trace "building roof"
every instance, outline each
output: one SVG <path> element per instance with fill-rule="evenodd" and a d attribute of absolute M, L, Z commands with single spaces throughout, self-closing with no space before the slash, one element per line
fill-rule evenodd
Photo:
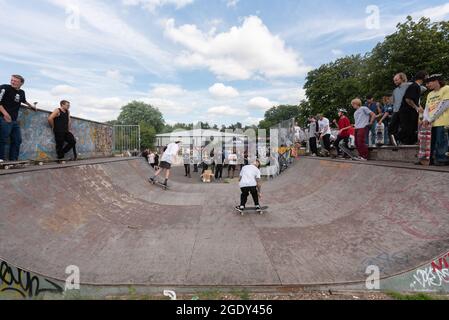
<path fill-rule="evenodd" d="M 159 134 L 155 136 L 158 137 L 171 137 L 175 138 L 192 137 L 226 137 L 240 137 L 242 138 L 247 136 L 243 134 L 237 134 L 225 132 L 225 133 L 215 130 L 195 129 L 193 130 L 181 131 L 177 131 L 170 133 Z"/>

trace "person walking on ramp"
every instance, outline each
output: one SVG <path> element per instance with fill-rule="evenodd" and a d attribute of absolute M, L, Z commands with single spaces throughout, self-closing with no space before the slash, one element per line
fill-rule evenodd
<path fill-rule="evenodd" d="M 261 188 L 260 181 L 261 177 L 260 166 L 260 161 L 256 160 L 253 165 L 248 165 L 243 167 L 240 173 L 239 185 L 241 189 L 241 199 L 240 206 L 236 206 L 236 210 L 242 214 L 245 210 L 247 201 L 249 194 L 251 194 L 253 199 L 258 213 L 262 213 L 262 209 L 259 203 L 259 198 L 261 195 Z"/>
<path fill-rule="evenodd" d="M 58 160 L 63 160 L 66 153 L 73 149 L 73 161 L 77 161 L 76 140 L 74 136 L 70 131 L 71 129 L 70 110 L 70 102 L 65 100 L 60 102 L 60 108 L 54 110 L 52 114 L 48 117 L 48 121 L 53 130 L 55 135 L 56 147 L 57 154 Z M 67 144 L 64 146 L 65 142 Z"/>
<path fill-rule="evenodd" d="M 151 183 L 155 183 L 157 178 L 164 169 L 165 171 L 165 180 L 163 184 L 166 188 L 168 185 L 168 181 L 170 176 L 170 172 L 172 164 L 178 154 L 180 148 L 179 143 L 180 145 L 181 141 L 178 141 L 174 143 L 170 143 L 167 147 L 161 159 L 161 161 L 159 167 L 154 176 L 149 179 Z"/>

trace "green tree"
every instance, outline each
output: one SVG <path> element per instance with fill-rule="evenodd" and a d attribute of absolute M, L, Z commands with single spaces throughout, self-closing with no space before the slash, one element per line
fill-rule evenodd
<path fill-rule="evenodd" d="M 283 105 L 275 107 L 268 110 L 265 114 L 264 119 L 259 124 L 259 128 L 264 129 L 269 129 L 280 122 L 294 118 L 297 119 L 300 115 L 300 110 L 299 106 L 293 105 Z"/>
<path fill-rule="evenodd" d="M 134 101 L 121 108 L 121 113 L 118 118 L 118 122 L 123 125 L 138 125 L 143 123 L 147 126 L 151 126 L 157 131 L 155 132 L 160 132 L 164 129 L 165 123 L 162 113 L 156 108 L 146 103 L 137 101 Z"/>
<path fill-rule="evenodd" d="M 154 127 L 147 124 L 148 123 L 141 122 L 140 124 L 141 144 L 141 148 L 146 149 L 151 149 L 154 147 L 154 143 L 156 138 L 156 131 Z"/>
<path fill-rule="evenodd" d="M 353 98 L 358 97 L 364 97 L 367 93 L 364 83 L 365 71 L 365 59 L 359 55 L 354 55 L 339 59 L 334 62 L 323 65 L 319 68 L 310 72 L 307 77 L 305 85 L 306 93 L 308 100 L 308 104 L 302 103 L 302 109 L 311 112 L 307 115 L 302 113 L 302 120 L 306 117 L 320 113 L 331 119 L 336 117 L 337 109 L 344 107 L 350 110 L 350 103 Z"/>
<path fill-rule="evenodd" d="M 405 23 L 398 24 L 396 32 L 386 37 L 384 41 L 380 43 L 367 55 L 366 62 L 366 68 L 368 71 L 366 75 L 366 88 L 379 97 L 386 92 L 392 91 L 394 85 L 392 80 L 395 74 L 399 72 L 405 72 L 411 79 L 419 70 L 425 70 L 430 73 L 442 73 L 449 76 L 449 21 L 433 23 L 427 18 L 422 18 L 417 22 L 413 21 L 412 17 L 408 17 Z"/>

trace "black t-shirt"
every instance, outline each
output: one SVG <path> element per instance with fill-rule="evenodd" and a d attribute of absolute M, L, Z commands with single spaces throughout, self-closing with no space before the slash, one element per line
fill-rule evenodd
<path fill-rule="evenodd" d="M 407 90 L 404 96 L 402 104 L 401 109 L 413 109 L 413 107 L 409 105 L 406 101 L 406 99 L 409 99 L 413 101 L 418 107 L 419 105 L 421 94 L 421 87 L 416 82 L 412 84 L 411 84 Z"/>
<path fill-rule="evenodd" d="M 22 89 L 18 90 L 14 89 L 11 85 L 2 85 L 0 88 L 0 105 L 2 105 L 11 117 L 12 121 L 16 121 L 18 117 L 19 110 L 21 106 L 21 104 L 26 102 L 25 92 Z M 0 113 L 0 116 L 3 117 L 3 114 Z"/>
<path fill-rule="evenodd" d="M 54 119 L 54 132 L 62 133 L 66 133 L 69 132 L 69 127 L 68 129 L 69 122 L 69 118 L 70 116 L 69 111 L 64 112 L 59 109 L 60 114 L 59 115 L 59 116 Z"/>

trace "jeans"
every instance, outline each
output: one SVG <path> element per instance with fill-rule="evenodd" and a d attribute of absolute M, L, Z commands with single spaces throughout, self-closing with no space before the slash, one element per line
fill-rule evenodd
<path fill-rule="evenodd" d="M 309 139 L 310 147 L 310 151 L 311 153 L 316 155 L 317 153 L 318 155 L 317 142 L 317 138 L 315 137 L 313 137 Z"/>
<path fill-rule="evenodd" d="M 21 129 L 17 121 L 13 121 L 10 123 L 6 122 L 1 116 L 0 118 L 0 159 L 5 160 L 13 161 L 17 161 L 19 157 L 21 143 L 22 143 Z M 8 143 L 8 139 L 10 139 L 10 143 L 9 156 L 7 160 L 6 156 L 5 152 L 5 148 Z"/>
<path fill-rule="evenodd" d="M 334 141 L 334 145 L 336 149 L 338 154 L 341 154 L 340 145 L 341 142 L 343 141 L 347 149 L 349 149 L 349 137 L 344 137 L 338 136 L 335 142 Z"/>
<path fill-rule="evenodd" d="M 374 122 L 371 126 L 370 130 L 366 130 L 365 137 L 365 142 L 368 146 L 371 145 L 375 145 L 376 143 L 376 134 L 377 122 Z M 369 136 L 371 132 L 371 142 L 370 144 Z"/>
<path fill-rule="evenodd" d="M 56 149 L 58 158 L 59 160 L 64 159 L 66 153 L 73 149 L 73 153 L 74 157 L 73 160 L 76 160 L 77 158 L 76 144 L 76 140 L 72 133 L 68 132 L 55 132 Z"/>
<path fill-rule="evenodd" d="M 389 123 L 390 125 L 389 121 L 385 120 L 387 121 L 384 121 L 384 128 L 385 126 L 384 133 L 384 141 L 385 145 L 390 145 L 389 128 Z"/>
<path fill-rule="evenodd" d="M 259 200 L 258 191 L 256 186 L 252 187 L 247 187 L 241 188 L 241 206 L 246 207 L 247 200 L 250 193 L 251 193 L 253 199 L 256 206 L 259 206 Z"/>
<path fill-rule="evenodd" d="M 366 127 L 361 129 L 356 129 L 355 136 L 355 142 L 359 155 L 365 159 L 368 159 L 369 154 L 369 150 L 367 145 L 365 141 L 366 133 L 368 131 Z"/>
<path fill-rule="evenodd" d="M 445 128 L 442 126 L 438 127 L 432 127 L 431 155 L 433 155 L 434 163 L 442 163 L 449 164 L 449 158 L 445 154 L 448 150 L 448 135 Z"/>
<path fill-rule="evenodd" d="M 215 177 L 216 181 L 218 179 L 222 179 L 223 169 L 223 165 L 221 164 L 217 164 L 215 172 Z"/>

